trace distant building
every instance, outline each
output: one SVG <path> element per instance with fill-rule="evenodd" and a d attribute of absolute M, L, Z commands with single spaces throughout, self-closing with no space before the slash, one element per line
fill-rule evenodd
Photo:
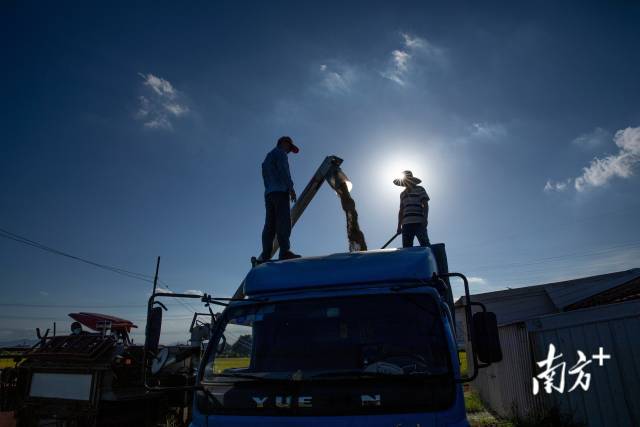
<path fill-rule="evenodd" d="M 640 268 L 630 270 L 560 282 L 472 295 L 472 302 L 482 302 L 488 311 L 496 312 L 503 353 L 503 361 L 481 370 L 472 384 L 486 404 L 503 417 L 524 419 L 540 417 L 555 407 L 562 415 L 589 426 L 611 425 L 622 426 L 640 426 L 640 360 Z M 548 394 L 541 390 L 537 395 L 533 394 L 533 378 L 541 371 L 535 363 L 546 359 L 549 345 L 553 344 L 567 363 L 567 371 L 578 359 L 577 351 L 581 350 L 588 357 L 598 353 L 600 346 L 612 356 L 601 366 L 593 362 L 584 369 L 592 375 L 588 392 L 578 388 L 568 393 L 574 379 L 566 376 L 568 384 L 564 392 Z M 456 319 L 462 323 L 461 330 L 467 331 L 461 296 L 456 303 Z"/>

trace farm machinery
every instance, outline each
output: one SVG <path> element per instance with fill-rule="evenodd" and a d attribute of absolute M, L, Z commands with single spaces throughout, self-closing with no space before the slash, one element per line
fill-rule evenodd
<path fill-rule="evenodd" d="M 3 411 L 14 410 L 17 426 L 129 426 L 184 426 L 190 418 L 191 397 L 189 393 L 174 390 L 169 392 L 150 389 L 169 386 L 178 387 L 193 385 L 204 342 L 209 338 L 210 322 L 202 321 L 203 312 L 194 314 L 190 327 L 191 339 L 188 345 L 157 346 L 153 355 L 142 345 L 133 344 L 128 333 L 137 326 L 127 320 L 103 314 L 81 312 L 68 314 L 75 320 L 68 335 L 49 336 L 48 331 L 42 335 L 38 329 L 39 341 L 33 347 L 16 355 L 19 362 L 15 368 L 6 368 L 2 371 Z M 145 375 L 145 362 L 149 368 Z"/>

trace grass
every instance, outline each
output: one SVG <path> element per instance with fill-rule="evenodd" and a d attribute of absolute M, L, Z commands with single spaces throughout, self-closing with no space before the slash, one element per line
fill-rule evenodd
<path fill-rule="evenodd" d="M 14 353 L 2 351 L 0 354 L 0 365 L 0 369 L 8 368 L 17 366 L 15 360 L 14 362 L 14 357 L 19 356 L 19 353 Z"/>
<path fill-rule="evenodd" d="M 465 407 L 467 414 L 468 421 L 472 427 L 514 427 L 514 424 L 509 421 L 498 418 L 486 410 L 478 394 L 474 391 L 469 389 L 464 392 Z"/>
<path fill-rule="evenodd" d="M 214 368 L 214 373 L 220 373 L 227 369 L 248 367 L 250 358 L 246 357 L 239 357 L 221 358 L 219 357 L 215 359 Z"/>
<path fill-rule="evenodd" d="M 478 393 L 470 389 L 466 383 L 465 386 L 464 396 L 466 413 L 469 422 L 472 427 L 514 427 L 514 425 L 509 421 L 498 418 L 492 414 L 487 410 L 482 402 Z M 459 357 L 461 377 L 465 377 L 468 372 L 467 356 L 466 352 L 462 351 L 458 353 Z"/>
<path fill-rule="evenodd" d="M 468 369 L 466 351 L 462 351 L 457 354 L 459 355 L 460 367 L 461 376 L 463 377 L 467 375 Z"/>
<path fill-rule="evenodd" d="M 0 369 L 8 368 L 11 367 L 15 367 L 15 362 L 11 359 L 0 358 Z"/>
<path fill-rule="evenodd" d="M 468 390 L 464 393 L 465 401 L 465 409 L 468 414 L 476 413 L 486 411 L 486 410 L 478 394 L 472 390 Z"/>

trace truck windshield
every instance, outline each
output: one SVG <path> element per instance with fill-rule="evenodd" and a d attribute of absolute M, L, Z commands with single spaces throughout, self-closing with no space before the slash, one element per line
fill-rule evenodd
<path fill-rule="evenodd" d="M 242 306 L 227 309 L 223 321 L 223 333 L 212 346 L 203 376 L 203 382 L 226 382 L 259 380 L 270 381 L 274 380 L 313 381 L 352 378 L 370 378 L 407 376 L 420 377 L 442 376 L 450 373 L 449 352 L 438 305 L 429 294 L 393 294 L 300 300 Z"/>

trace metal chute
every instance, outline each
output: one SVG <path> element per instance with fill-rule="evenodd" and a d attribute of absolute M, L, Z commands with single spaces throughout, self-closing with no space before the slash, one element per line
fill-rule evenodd
<path fill-rule="evenodd" d="M 341 201 L 342 207 L 345 212 L 347 221 L 347 234 L 349 242 L 349 251 L 362 251 L 367 250 L 365 239 L 363 234 L 359 227 L 357 212 L 355 208 L 355 202 L 350 195 L 350 191 L 351 183 L 346 175 L 340 167 L 344 160 L 336 156 L 327 156 L 316 171 L 307 185 L 299 196 L 297 201 L 291 209 L 291 218 L 292 228 L 302 215 L 306 208 L 317 193 L 322 184 L 326 181 L 337 194 Z M 273 243 L 272 256 L 277 252 L 279 246 L 276 238 Z"/>
<path fill-rule="evenodd" d="M 346 174 L 342 170 L 340 167 L 344 160 L 336 156 L 331 155 L 326 157 L 314 174 L 304 189 L 291 209 L 291 226 L 293 228 L 324 182 L 326 181 L 336 193 L 340 199 L 342 208 L 346 214 L 347 235 L 350 252 L 361 251 L 366 251 L 367 247 L 364 235 L 359 226 L 358 219 L 358 214 L 355 206 L 355 202 L 351 196 L 350 192 L 352 185 Z M 244 298 L 243 284 L 241 284 L 234 294 L 233 298 Z M 273 244 L 271 255 L 273 258 L 279 247 L 277 238 L 275 238 Z M 255 257 L 252 260 L 255 266 Z"/>

